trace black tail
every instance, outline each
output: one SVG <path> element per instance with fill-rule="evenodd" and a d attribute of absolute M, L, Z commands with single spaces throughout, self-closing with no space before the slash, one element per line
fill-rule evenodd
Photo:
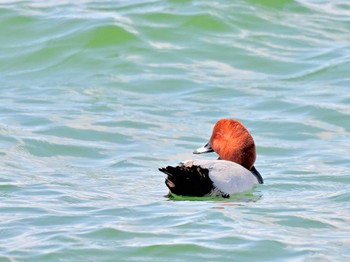
<path fill-rule="evenodd" d="M 193 165 L 190 167 L 182 165 L 174 167 L 169 166 L 162 168 L 158 170 L 168 175 L 165 182 L 171 193 L 178 195 L 187 196 L 203 196 L 208 194 L 212 191 L 213 187 L 213 183 L 209 177 L 208 173 L 209 173 L 208 169 L 204 169 L 198 166 Z"/>

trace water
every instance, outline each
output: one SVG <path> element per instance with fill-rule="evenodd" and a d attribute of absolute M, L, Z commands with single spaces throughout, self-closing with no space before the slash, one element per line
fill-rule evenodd
<path fill-rule="evenodd" d="M 350 4 L 344 0 L 294 0 L 272 1 L 259 0 L 217 1 L 174 0 L 160 1 L 0 1 L 0 166 L 0 261 L 281 261 L 349 261 L 350 203 L 350 93 Z M 163 174 L 157 171 L 158 167 L 192 158 L 192 151 L 207 142 L 214 122 L 223 117 L 235 118 L 242 121 L 251 132 L 257 144 L 258 156 L 256 165 L 266 182 L 252 191 L 227 199 L 186 199 L 168 200 Z M 215 154 L 195 157 L 214 159 Z"/>

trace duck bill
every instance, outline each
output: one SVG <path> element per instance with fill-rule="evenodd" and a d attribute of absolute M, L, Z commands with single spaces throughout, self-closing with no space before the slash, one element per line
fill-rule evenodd
<path fill-rule="evenodd" d="M 196 149 L 193 153 L 194 154 L 200 154 L 205 153 L 214 152 L 214 151 L 211 146 L 210 142 L 209 141 L 206 145 L 200 148 Z"/>

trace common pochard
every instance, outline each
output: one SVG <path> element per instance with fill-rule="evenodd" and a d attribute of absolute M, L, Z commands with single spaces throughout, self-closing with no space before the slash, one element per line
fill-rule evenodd
<path fill-rule="evenodd" d="M 165 182 L 170 191 L 170 195 L 172 194 L 184 196 L 194 196 L 198 197 L 205 196 L 221 196 L 227 198 L 232 194 L 246 191 L 251 189 L 258 184 L 263 184 L 263 178 L 254 166 L 256 158 L 256 150 L 254 141 L 248 130 L 239 121 L 231 119 L 221 119 L 215 125 L 209 142 L 204 146 L 194 151 L 193 154 L 199 154 L 211 152 L 216 152 L 220 157 L 216 160 L 188 160 L 183 162 L 176 166 L 169 166 L 158 169 L 167 175 Z"/>

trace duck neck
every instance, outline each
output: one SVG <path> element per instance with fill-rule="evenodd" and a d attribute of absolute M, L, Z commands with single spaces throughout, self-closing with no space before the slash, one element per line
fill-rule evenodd
<path fill-rule="evenodd" d="M 222 148 L 216 151 L 219 155 L 220 159 L 234 162 L 241 165 L 249 170 L 253 167 L 256 157 L 255 149 L 255 145 L 254 144 L 251 144 L 247 145 L 238 145 L 234 147 L 228 147 Z"/>

